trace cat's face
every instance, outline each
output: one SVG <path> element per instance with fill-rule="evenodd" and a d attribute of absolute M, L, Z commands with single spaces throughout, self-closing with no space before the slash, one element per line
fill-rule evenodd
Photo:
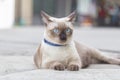
<path fill-rule="evenodd" d="M 41 13 L 41 14 L 46 27 L 45 33 L 44 37 L 51 41 L 55 43 L 62 44 L 66 44 L 70 42 L 72 38 L 73 32 L 73 25 L 72 24 L 75 19 L 75 12 L 74 12 L 67 17 L 63 18 L 55 18 L 51 17 L 44 12 Z"/>

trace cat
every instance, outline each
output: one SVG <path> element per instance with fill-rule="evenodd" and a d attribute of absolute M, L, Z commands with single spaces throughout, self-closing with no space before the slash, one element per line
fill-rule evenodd
<path fill-rule="evenodd" d="M 46 69 L 50 69 L 59 70 L 61 71 L 66 69 L 72 71 L 77 71 L 82 68 L 84 68 L 90 65 L 90 64 L 103 62 L 111 64 L 120 65 L 120 59 L 110 57 L 103 54 L 97 49 L 90 47 L 87 46 L 81 43 L 79 43 L 73 40 L 73 36 L 74 28 L 73 24 L 75 20 L 76 16 L 76 12 L 72 12 L 69 16 L 62 18 L 58 18 L 52 17 L 46 13 L 42 11 L 41 14 L 43 21 L 45 24 L 44 38 L 37 51 L 34 57 L 34 62 L 37 68 L 39 69 L 41 68 Z"/>

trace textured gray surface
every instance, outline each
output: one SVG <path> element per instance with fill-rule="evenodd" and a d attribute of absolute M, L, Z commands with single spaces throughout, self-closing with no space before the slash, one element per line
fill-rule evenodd
<path fill-rule="evenodd" d="M 81 69 L 81 70 L 76 72 L 68 71 L 63 71 L 45 70 L 35 70 L 35 67 L 33 61 L 33 56 L 39 44 L 42 39 L 43 32 L 43 28 L 37 28 L 39 27 L 33 28 L 29 27 L 31 28 L 18 28 L 7 30 L 0 30 L 0 80 L 120 80 L 120 66 L 116 65 L 102 64 L 94 64 L 90 66 L 86 69 Z M 75 29 L 74 39 L 78 41 L 79 42 L 83 42 L 87 44 L 96 48 L 105 49 L 115 50 L 119 51 L 120 49 L 120 36 L 119 38 L 120 33 L 120 29 L 115 29 L 99 28 L 101 29 L 96 28 L 90 29 L 92 28 L 77 28 L 79 29 Z"/>
<path fill-rule="evenodd" d="M 35 67 L 33 61 L 33 57 L 31 56 L 0 56 L 0 75 L 4 75 L 18 72 L 29 71 L 35 69 Z"/>
<path fill-rule="evenodd" d="M 108 70 L 104 69 L 99 70 L 93 69 L 84 69 L 76 72 L 66 71 L 61 71 L 45 70 L 36 70 L 24 72 L 18 73 L 7 75 L 0 77 L 0 80 L 120 80 L 120 74 L 119 76 L 120 72 L 120 68 L 119 70 L 115 69 L 106 69 Z"/>
<path fill-rule="evenodd" d="M 7 75 L 13 73 L 25 72 L 35 70 L 36 68 L 33 62 L 33 57 L 31 56 L 0 56 L 0 75 Z M 101 64 L 93 64 L 86 69 L 97 69 L 95 70 L 99 69 L 120 69 L 120 66 L 116 65 Z M 97 70 L 99 71 L 101 70 Z M 49 71 L 48 72 L 49 74 Z"/>
<path fill-rule="evenodd" d="M 17 28 L 9 30 L 0 30 L 0 54 L 3 55 L 13 55 L 11 54 L 18 55 L 33 55 L 33 54 L 38 46 L 43 37 L 43 33 L 44 29 L 42 28 L 34 27 L 36 28 L 30 27 L 24 28 L 24 27 L 22 28 Z M 115 50 L 120 51 L 120 36 L 119 38 L 120 34 L 120 29 L 118 28 L 77 28 L 76 30 L 75 28 L 74 35 L 74 39 L 78 41 L 78 42 L 82 42 L 90 46 L 92 46 L 96 48 L 105 49 Z"/>

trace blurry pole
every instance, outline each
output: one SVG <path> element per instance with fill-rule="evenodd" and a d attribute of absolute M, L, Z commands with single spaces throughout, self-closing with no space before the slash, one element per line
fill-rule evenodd
<path fill-rule="evenodd" d="M 24 25 L 31 25 L 32 23 L 33 9 L 33 0 L 21 0 L 21 21 L 23 24 Z"/>
<path fill-rule="evenodd" d="M 65 13 L 66 15 L 70 14 L 71 9 L 72 5 L 72 1 L 70 0 L 66 0 L 66 2 Z"/>
<path fill-rule="evenodd" d="M 65 5 L 66 3 L 65 2 L 67 1 L 63 0 L 57 0 L 57 7 L 56 12 L 57 16 L 56 14 L 57 17 L 61 17 L 65 16 Z"/>
<path fill-rule="evenodd" d="M 0 29 L 5 28 L 12 28 L 12 27 L 14 24 L 14 18 L 15 4 L 15 0 L 0 0 Z"/>
<path fill-rule="evenodd" d="M 15 24 L 18 25 L 19 25 L 19 21 L 21 16 L 21 0 L 15 0 Z"/>
<path fill-rule="evenodd" d="M 80 25 L 91 26 L 92 26 L 96 17 L 96 13 L 97 15 L 96 10 L 96 4 L 94 0 L 78 0 L 77 4 L 78 2 L 77 6 L 77 10 L 78 14 L 79 14 L 78 19 L 80 23 Z"/>
<path fill-rule="evenodd" d="M 79 14 L 84 15 L 88 15 L 90 13 L 88 11 L 90 0 L 76 0 L 78 1 L 77 4 L 78 2 L 77 6 L 77 10 Z"/>
<path fill-rule="evenodd" d="M 77 4 L 78 2 L 77 7 L 78 17 L 78 21 L 81 27 L 81 24 L 83 27 L 84 23 L 86 24 L 85 20 L 86 22 L 86 17 L 84 16 L 88 16 L 89 12 L 88 13 L 89 3 L 90 0 L 76 0 L 78 1 Z"/>

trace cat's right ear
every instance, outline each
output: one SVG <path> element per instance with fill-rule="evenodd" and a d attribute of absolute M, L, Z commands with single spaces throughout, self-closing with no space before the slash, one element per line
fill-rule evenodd
<path fill-rule="evenodd" d="M 46 25 L 51 22 L 52 22 L 50 19 L 51 16 L 50 16 L 46 13 L 43 11 L 41 11 L 42 20 L 44 21 L 45 25 Z"/>

